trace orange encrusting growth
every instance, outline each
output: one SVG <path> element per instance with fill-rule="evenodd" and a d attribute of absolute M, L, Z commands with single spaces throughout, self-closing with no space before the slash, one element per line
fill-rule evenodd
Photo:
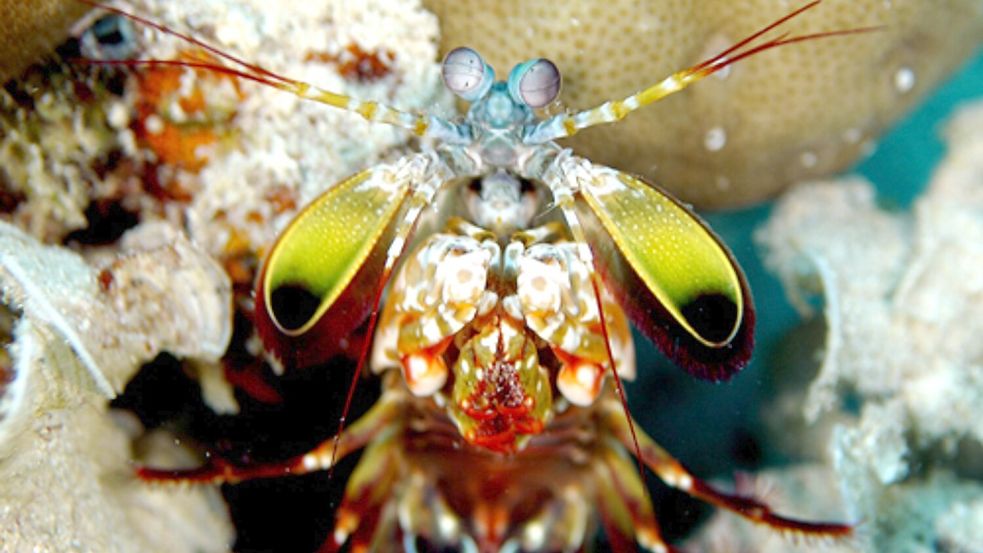
<path fill-rule="evenodd" d="M 370 82 L 378 80 L 387 76 L 392 72 L 391 61 L 394 57 L 393 53 L 387 50 L 370 52 L 363 50 L 357 43 L 348 45 L 340 54 L 336 55 L 320 52 L 310 52 L 305 57 L 305 61 L 317 61 L 334 64 L 338 67 L 338 71 L 344 78 L 360 82 Z"/>
<path fill-rule="evenodd" d="M 138 76 L 137 120 L 134 126 L 139 142 L 153 151 L 159 162 L 194 172 L 200 171 L 208 162 L 208 149 L 216 144 L 223 134 L 220 128 L 234 117 L 235 111 L 225 112 L 211 108 L 205 88 L 224 80 L 233 87 L 237 100 L 241 101 L 244 96 L 237 79 L 212 72 L 199 70 L 194 86 L 189 90 L 182 90 L 182 80 L 187 69 L 178 64 L 151 68 Z M 203 53 L 183 52 L 178 58 L 189 63 L 212 58 Z M 179 111 L 183 120 L 177 120 L 171 115 Z"/>

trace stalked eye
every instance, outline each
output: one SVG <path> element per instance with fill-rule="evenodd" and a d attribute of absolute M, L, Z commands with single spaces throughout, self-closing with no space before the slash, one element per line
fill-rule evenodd
<path fill-rule="evenodd" d="M 546 58 L 539 58 L 524 62 L 516 66 L 509 75 L 508 86 L 510 94 L 515 101 L 522 103 L 532 108 L 541 108 L 551 103 L 558 96 L 561 85 L 561 75 L 555 64 Z"/>
<path fill-rule="evenodd" d="M 130 20 L 118 15 L 113 14 L 102 17 L 84 32 L 80 40 L 82 53 L 86 58 L 102 60 L 118 60 L 125 59 L 132 55 L 135 48 L 134 31 Z"/>
<path fill-rule="evenodd" d="M 450 90 L 456 95 L 467 101 L 472 102 L 481 98 L 490 88 L 494 81 L 494 71 L 484 61 L 478 53 L 471 48 L 459 47 L 448 53 L 442 64 L 442 75 L 445 85 Z"/>

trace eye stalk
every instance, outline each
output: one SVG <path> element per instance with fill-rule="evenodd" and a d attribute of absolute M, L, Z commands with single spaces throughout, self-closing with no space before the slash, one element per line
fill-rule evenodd
<path fill-rule="evenodd" d="M 487 64 L 475 50 L 467 47 L 459 47 L 448 53 L 442 64 L 442 75 L 445 86 L 455 94 L 466 101 L 473 102 L 484 96 L 491 87 L 494 82 L 495 77 L 493 69 Z"/>
<path fill-rule="evenodd" d="M 80 39 L 82 54 L 89 59 L 100 60 L 123 60 L 132 55 L 135 48 L 135 32 L 130 20 L 117 14 L 110 14 L 100 18 L 85 31 Z"/>
<path fill-rule="evenodd" d="M 561 85 L 561 75 L 556 65 L 550 60 L 543 58 L 537 58 L 522 63 L 514 67 L 508 78 L 508 89 L 510 94 L 515 101 L 536 109 L 547 106 L 558 96 Z"/>

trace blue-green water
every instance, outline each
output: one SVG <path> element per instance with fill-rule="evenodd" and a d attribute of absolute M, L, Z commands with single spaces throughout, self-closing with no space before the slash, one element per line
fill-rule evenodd
<path fill-rule="evenodd" d="M 671 451 L 703 475 L 734 470 L 735 451 L 739 460 L 746 429 L 753 433 L 753 425 L 761 403 L 767 400 L 769 385 L 763 376 L 777 363 L 776 354 L 789 330 L 801 324 L 801 318 L 789 304 L 779 281 L 764 268 L 752 238 L 754 230 L 771 215 L 771 204 L 745 210 L 707 215 L 708 221 L 734 251 L 746 273 L 755 297 L 758 314 L 757 345 L 751 366 L 728 383 L 712 384 L 696 381 L 664 361 L 650 361 L 661 357 L 650 345 L 639 339 L 640 372 L 651 371 L 655 374 L 643 374 L 637 384 L 629 388 L 632 404 L 658 406 L 658 412 L 635 412 L 644 428 Z M 878 141 L 876 150 L 850 171 L 862 175 L 874 184 L 882 204 L 906 210 L 929 182 L 933 169 L 946 152 L 941 134 L 945 124 L 961 103 L 983 99 L 983 49 L 959 71 L 939 87 L 919 106 Z M 813 352 L 801 352 L 807 357 Z"/>

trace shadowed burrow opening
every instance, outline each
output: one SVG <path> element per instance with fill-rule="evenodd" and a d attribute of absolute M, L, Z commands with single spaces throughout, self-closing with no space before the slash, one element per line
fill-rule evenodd
<path fill-rule="evenodd" d="M 14 329 L 22 314 L 21 312 L 4 303 L 0 303 L 0 426 L 11 415 L 10 411 L 13 407 L 15 402 L 13 384 L 18 376 L 16 370 L 12 348 L 14 344 Z"/>
<path fill-rule="evenodd" d="M 105 245 L 115 243 L 128 230 L 136 226 L 140 221 L 139 212 L 125 208 L 121 198 L 101 198 L 92 200 L 86 208 L 84 212 L 87 223 L 86 227 L 71 232 L 64 238 L 64 243 L 75 243 L 83 245 Z"/>
<path fill-rule="evenodd" d="M 158 428 L 166 429 L 186 443 L 192 443 L 203 452 L 209 451 L 235 464 L 253 464 L 285 460 L 310 450 L 336 433 L 354 366 L 350 360 L 338 358 L 325 365 L 290 371 L 278 377 L 265 365 L 260 378 L 276 392 L 278 401 L 254 397 L 241 388 L 234 391 L 241 410 L 235 414 L 216 414 L 206 403 L 193 372 L 185 362 L 164 352 L 142 367 L 111 405 L 135 413 L 148 432 Z M 221 487 L 237 534 L 234 550 L 238 552 L 292 552 L 315 551 L 327 537 L 335 522 L 334 512 L 342 498 L 345 485 L 361 455 L 357 453 L 342 461 L 331 475 L 323 471 L 309 475 L 255 480 Z M 379 391 L 377 379 L 363 379 L 359 383 L 348 418 L 349 424 L 360 417 L 377 400 Z M 240 364 L 253 330 L 247 320 L 237 316 L 237 323 L 227 357 L 235 356 Z"/>

